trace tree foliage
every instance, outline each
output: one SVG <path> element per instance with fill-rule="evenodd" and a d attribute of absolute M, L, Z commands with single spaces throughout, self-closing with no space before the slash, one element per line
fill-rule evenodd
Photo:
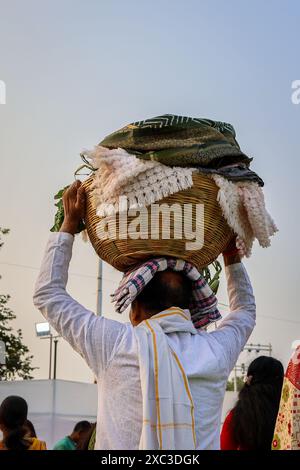
<path fill-rule="evenodd" d="M 31 363 L 33 356 L 29 354 L 29 350 L 27 346 L 23 344 L 23 339 L 22 332 L 19 328 L 16 333 L 10 323 L 17 318 L 16 316 L 10 308 L 8 304 L 10 299 L 9 295 L 0 294 L 0 341 L 3 341 L 5 348 L 5 356 L 6 362 L 4 365 L 0 365 L 0 380 L 13 380 L 18 378 L 25 379 L 31 379 L 33 378 L 31 374 L 34 369 L 31 365 Z M 2 235 L 6 235 L 10 231 L 7 229 L 0 228 L 0 248 L 2 247 L 3 243 Z"/>
<path fill-rule="evenodd" d="M 237 391 L 239 392 L 243 387 L 245 385 L 243 377 L 238 376 L 236 379 L 237 381 Z M 232 379 L 227 382 L 226 392 L 227 391 L 234 391 L 234 379 Z"/>

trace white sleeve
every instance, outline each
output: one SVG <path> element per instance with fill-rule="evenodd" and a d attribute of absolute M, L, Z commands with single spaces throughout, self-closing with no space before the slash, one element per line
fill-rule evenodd
<path fill-rule="evenodd" d="M 226 362 L 228 366 L 228 373 L 232 370 L 239 356 L 254 328 L 256 316 L 256 310 L 255 299 L 253 293 L 252 286 L 245 268 L 242 263 L 237 263 L 226 267 L 227 287 L 229 300 L 230 312 L 221 323 L 217 330 L 210 333 L 220 345 L 224 353 Z"/>
<path fill-rule="evenodd" d="M 97 316 L 73 299 L 66 291 L 66 286 L 68 278 L 68 269 L 72 254 L 72 249 L 74 238 L 71 234 L 61 232 L 51 234 L 48 242 L 35 288 L 33 300 L 35 305 L 49 322 L 52 327 L 82 356 L 97 377 L 105 370 L 113 356 L 125 329 L 124 324 Z"/>

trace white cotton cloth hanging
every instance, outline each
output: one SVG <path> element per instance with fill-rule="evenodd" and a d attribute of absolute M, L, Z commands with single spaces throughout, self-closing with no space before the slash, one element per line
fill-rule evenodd
<path fill-rule="evenodd" d="M 121 148 L 111 149 L 98 145 L 91 151 L 86 151 L 82 154 L 88 159 L 95 170 L 91 187 L 93 202 L 98 216 L 103 217 L 112 215 L 132 209 L 136 210 L 148 206 L 182 190 L 193 187 L 193 172 L 198 170 L 194 168 L 170 167 L 155 161 L 145 161 L 138 158 L 134 155 Z M 270 237 L 275 234 L 278 230 L 272 218 L 266 210 L 263 191 L 257 182 L 249 181 L 237 181 L 233 182 L 217 174 L 212 174 L 211 176 L 219 188 L 217 199 L 221 207 L 224 218 L 237 236 L 237 247 L 241 255 L 250 256 L 255 237 L 262 247 L 268 247 L 270 243 Z"/>
<path fill-rule="evenodd" d="M 224 218 L 237 236 L 237 241 L 236 243 L 241 255 L 250 256 L 253 243 L 256 238 L 261 246 L 266 247 L 270 246 L 270 237 L 275 234 L 278 230 L 272 218 L 266 209 L 263 191 L 261 187 L 255 182 L 232 182 L 218 175 L 213 175 L 212 177 L 219 188 L 218 194 L 217 198 L 222 210 Z"/>
<path fill-rule="evenodd" d="M 190 168 L 168 167 L 158 162 L 146 161 L 140 160 L 134 155 L 121 148 L 111 150 L 101 146 L 97 146 L 91 151 L 84 151 L 83 154 L 91 163 L 96 170 L 94 174 L 94 179 L 91 187 L 94 204 L 97 209 L 97 215 L 101 217 L 106 216 L 113 215 L 120 212 L 147 206 L 160 200 L 170 195 L 193 186 L 192 172 L 196 169 Z"/>
<path fill-rule="evenodd" d="M 134 328 L 134 333 L 137 341 L 142 393 L 143 413 L 143 423 L 139 449 L 154 450 L 158 449 L 173 450 L 189 450 L 197 448 L 195 426 L 194 405 L 187 377 L 178 356 L 168 343 L 168 333 L 177 332 L 189 332 L 194 335 L 198 333 L 192 323 L 189 311 L 173 307 L 144 321 Z"/>

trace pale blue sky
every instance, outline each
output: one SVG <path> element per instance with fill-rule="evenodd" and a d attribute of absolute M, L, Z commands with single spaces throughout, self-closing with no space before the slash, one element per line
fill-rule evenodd
<path fill-rule="evenodd" d="M 5 81 L 7 88 L 7 105 L 0 105 L 0 146 L 1 170 L 0 225 L 10 227 L 11 231 L 0 256 L 1 271 L 0 291 L 12 294 L 11 304 L 18 316 L 17 326 L 23 327 L 25 339 L 35 356 L 35 365 L 40 367 L 36 377 L 47 377 L 48 348 L 46 342 L 34 338 L 34 323 L 42 318 L 34 309 L 31 298 L 38 267 L 54 214 L 52 196 L 58 188 L 69 182 L 79 161 L 78 152 L 97 143 L 108 133 L 131 121 L 166 113 L 173 113 L 228 121 L 235 126 L 239 142 L 244 151 L 254 157 L 253 167 L 264 179 L 267 204 L 280 229 L 270 249 L 255 248 L 253 257 L 246 263 L 253 282 L 257 299 L 258 319 L 252 341 L 272 343 L 276 355 L 286 363 L 292 340 L 300 338 L 298 233 L 299 223 L 297 206 L 299 182 L 300 106 L 291 103 L 291 82 L 300 78 L 298 51 L 299 39 L 300 5 L 297 1 L 259 1 L 157 0 L 147 1 L 57 0 L 0 0 L 0 79 Z M 90 247 L 77 240 L 71 272 L 85 276 L 70 275 L 70 292 L 91 309 L 95 307 L 97 259 Z M 81 360 L 60 341 L 58 378 L 90 380 L 92 376 Z M 111 268 L 104 267 L 104 312 L 116 318 L 109 303 L 109 294 L 115 285 L 117 277 Z M 227 301 L 223 284 L 220 293 L 220 301 Z M 26 265 L 32 268 L 18 267 L 10 264 Z"/>

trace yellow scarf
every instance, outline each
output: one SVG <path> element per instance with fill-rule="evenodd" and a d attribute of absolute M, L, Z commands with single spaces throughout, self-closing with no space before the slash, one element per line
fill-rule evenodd
<path fill-rule="evenodd" d="M 30 439 L 25 439 L 32 443 L 31 444 L 28 448 L 27 450 L 47 450 L 46 443 L 43 441 L 38 440 L 40 439 L 34 438 L 28 438 Z M 7 450 L 4 445 L 2 440 L 0 443 L 0 450 Z"/>

